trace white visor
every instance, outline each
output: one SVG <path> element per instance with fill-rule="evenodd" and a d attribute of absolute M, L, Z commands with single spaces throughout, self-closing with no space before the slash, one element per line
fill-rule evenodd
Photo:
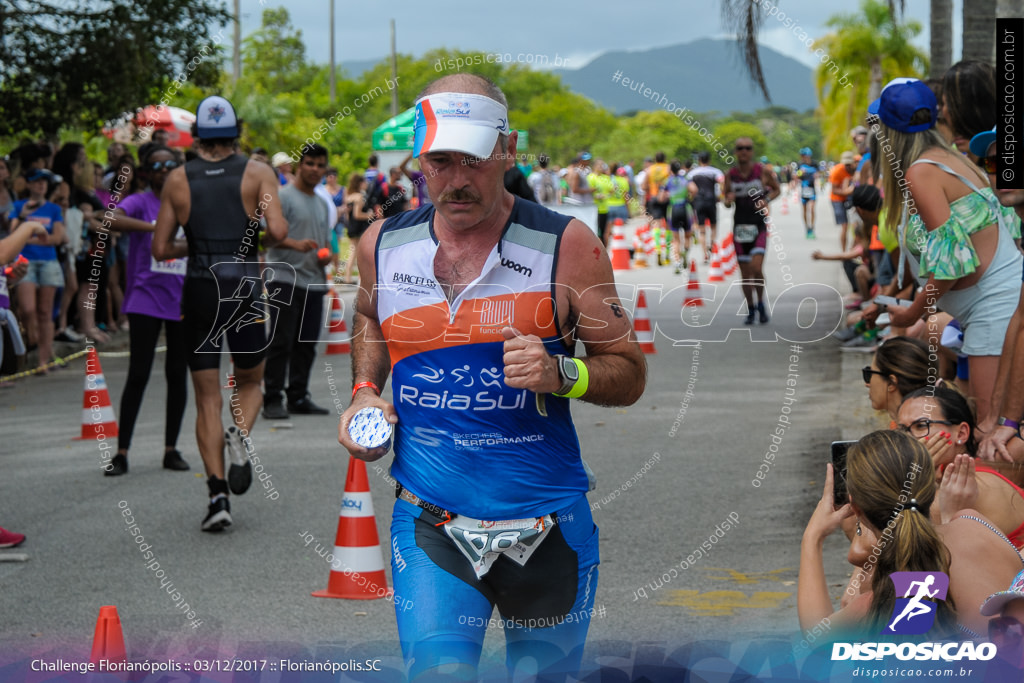
<path fill-rule="evenodd" d="M 426 153 L 440 151 L 455 151 L 483 158 L 490 157 L 499 134 L 509 135 L 507 108 L 496 101 L 483 95 L 445 92 L 430 95 L 417 101 L 415 110 L 413 155 L 417 157 Z"/>

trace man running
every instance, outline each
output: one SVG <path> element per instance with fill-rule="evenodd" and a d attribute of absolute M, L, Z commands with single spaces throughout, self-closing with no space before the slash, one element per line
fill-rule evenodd
<path fill-rule="evenodd" d="M 638 400 L 645 386 L 646 364 L 616 293 L 609 259 L 600 241 L 584 223 L 512 196 L 503 189 L 504 155 L 516 153 L 517 132 L 509 127 L 504 93 L 483 77 L 460 72 L 429 83 L 416 104 L 414 152 L 423 168 L 434 204 L 370 226 L 357 252 L 364 284 L 357 295 L 352 344 L 353 402 L 340 419 L 339 440 L 355 457 L 370 461 L 383 457 L 386 448 L 367 449 L 352 441 L 347 427 L 358 410 L 380 408 L 397 433 L 391 474 L 398 483 L 392 530 L 394 589 L 412 609 L 397 612 L 399 634 L 409 678 L 473 679 L 487 626 L 495 605 L 506 622 L 507 661 L 514 674 L 561 681 L 578 673 L 597 583 L 598 537 L 587 500 L 588 483 L 569 409 L 573 398 L 606 405 L 628 405 Z M 390 373 L 394 406 L 379 395 Z M 574 358 L 577 339 L 586 347 L 586 359 Z"/>
<path fill-rule="evenodd" d="M 764 306 L 764 287 L 763 260 L 767 244 L 768 204 L 780 195 L 778 180 L 770 167 L 753 162 L 753 143 L 750 137 L 741 137 L 735 143 L 736 163 L 725 176 L 724 185 L 725 206 L 729 208 L 735 203 L 733 235 L 735 248 L 742 278 L 742 287 L 748 310 L 744 323 L 751 326 L 754 322 L 756 313 L 762 325 L 770 321 Z M 756 293 L 757 302 L 755 307 L 754 298 Z"/>
<path fill-rule="evenodd" d="M 682 172 L 682 165 L 677 161 L 673 161 L 670 166 L 671 174 L 661 188 L 669 197 L 671 221 L 673 259 L 675 268 L 673 273 L 680 275 L 689 268 L 689 251 L 691 247 L 692 221 L 689 210 L 689 184 Z"/>
<path fill-rule="evenodd" d="M 220 531 L 232 523 L 228 493 L 243 494 L 251 485 L 253 446 L 249 435 L 263 401 L 261 390 L 267 341 L 263 320 L 243 320 L 231 325 L 235 312 L 262 310 L 262 287 L 250 284 L 261 281 L 258 250 L 260 220 L 265 218 L 268 242 L 277 243 L 288 236 L 278 197 L 279 180 L 273 168 L 234 152 L 241 127 L 231 103 L 221 96 L 208 96 L 198 105 L 192 134 L 199 142 L 197 158 L 170 172 L 165 183 L 152 245 L 153 257 L 160 261 L 189 256 L 182 298 L 183 325 L 197 407 L 196 438 L 208 477 L 209 507 L 201 526 L 203 531 Z M 230 402 L 234 421 L 225 433 L 221 419 L 222 401 L 219 369 L 224 337 L 233 355 L 235 384 Z M 224 450 L 227 443 L 232 462 L 227 482 L 224 478 Z M 186 241 L 175 240 L 179 224 L 184 226 Z M 221 299 L 237 292 L 238 299 Z"/>
<path fill-rule="evenodd" d="M 689 173 L 688 178 L 694 185 L 691 191 L 694 196 L 693 201 L 693 206 L 697 228 L 698 241 L 703 242 L 705 259 L 705 264 L 710 263 L 711 253 L 711 245 L 717 242 L 717 209 L 718 189 L 724 181 L 722 172 L 709 164 L 710 154 L 706 151 L 701 151 L 698 156 L 698 166 Z M 710 241 L 705 231 L 705 226 L 710 226 Z"/>
<path fill-rule="evenodd" d="M 807 239 L 815 239 L 815 211 L 817 168 L 812 161 L 812 151 L 809 147 L 805 147 L 800 150 L 801 162 L 798 171 L 798 176 L 800 184 L 800 191 L 802 206 L 802 215 L 805 226 Z"/>

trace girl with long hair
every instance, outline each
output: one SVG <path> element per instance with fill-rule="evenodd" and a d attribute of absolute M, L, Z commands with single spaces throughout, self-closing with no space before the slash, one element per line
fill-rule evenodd
<path fill-rule="evenodd" d="M 1010 541 L 988 520 L 974 509 L 963 509 L 947 523 L 937 527 L 930 518 L 938 489 L 931 457 L 924 445 L 902 431 L 885 430 L 869 433 L 848 450 L 845 477 L 849 501 L 834 501 L 832 465 L 828 464 L 823 494 L 803 534 L 798 590 L 798 613 L 802 629 L 812 627 L 827 617 L 835 627 L 879 634 L 896 618 L 896 589 L 890 575 L 896 572 L 916 572 L 945 573 L 949 578 L 949 594 L 936 605 L 936 619 L 932 632 L 939 637 L 955 635 L 957 629 L 972 637 L 987 631 L 987 618 L 980 615 L 980 606 L 990 594 L 1003 589 L 1024 566 L 1024 561 Z M 822 558 L 824 541 L 849 516 L 855 516 L 858 527 L 872 531 L 878 539 L 871 553 L 877 558 L 859 580 L 868 581 L 870 586 L 837 612 L 833 610 Z"/>
<path fill-rule="evenodd" d="M 1022 257 L 1013 240 L 1020 238 L 1019 223 L 1011 209 L 1000 206 L 983 171 L 949 148 L 935 127 L 938 106 L 930 88 L 917 79 L 898 79 L 889 83 L 868 111 L 879 118 L 880 163 L 887 222 L 893 230 L 899 225 L 901 254 L 900 279 L 906 265 L 922 285 L 910 306 L 888 307 L 892 325 L 908 327 L 936 306 L 955 317 L 964 333 L 962 353 L 969 358 L 969 395 L 976 400 L 979 422 L 983 422 L 989 413 L 1003 340 L 1021 291 Z"/>

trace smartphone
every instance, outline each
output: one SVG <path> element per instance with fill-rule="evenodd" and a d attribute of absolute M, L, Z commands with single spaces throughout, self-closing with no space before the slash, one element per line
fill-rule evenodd
<path fill-rule="evenodd" d="M 876 305 L 883 306 L 908 306 L 912 305 L 913 301 L 899 299 L 888 296 L 880 295 L 875 297 L 873 301 Z"/>
<path fill-rule="evenodd" d="M 833 468 L 833 487 L 834 507 L 837 509 L 848 502 L 848 494 L 846 484 L 846 457 L 848 449 L 851 445 L 856 443 L 856 441 L 836 441 L 831 443 L 831 460 Z"/>

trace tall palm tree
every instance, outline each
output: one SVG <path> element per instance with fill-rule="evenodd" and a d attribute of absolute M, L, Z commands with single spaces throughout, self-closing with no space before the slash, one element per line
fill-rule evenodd
<path fill-rule="evenodd" d="M 978 60 L 993 63 L 995 44 L 994 40 L 996 12 L 996 0 L 963 0 L 963 47 L 962 54 L 964 60 Z"/>
<path fill-rule="evenodd" d="M 759 0 L 721 0 L 721 14 L 724 27 L 735 34 L 745 65 L 754 84 L 761 90 L 767 101 L 771 102 L 760 59 L 757 37 L 764 18 L 764 9 Z M 886 0 L 886 5 L 893 18 L 904 11 L 906 0 Z M 1014 2 L 1019 0 L 1008 0 Z"/>
<path fill-rule="evenodd" d="M 854 126 L 862 123 L 868 104 L 878 97 L 886 80 L 899 76 L 920 76 L 927 72 L 928 59 L 925 53 L 912 45 L 911 40 L 923 30 L 919 22 L 911 20 L 903 22 L 896 20 L 886 4 L 878 0 L 862 0 L 860 13 L 833 15 L 825 24 L 833 31 L 814 43 L 813 49 L 821 48 L 831 60 L 815 69 L 815 79 L 826 150 L 832 153 L 842 151 L 847 144 L 847 133 Z"/>
<path fill-rule="evenodd" d="M 929 76 L 933 78 L 941 78 L 952 64 L 952 39 L 953 35 L 952 22 L 952 0 L 930 0 L 930 54 L 931 60 Z"/>

